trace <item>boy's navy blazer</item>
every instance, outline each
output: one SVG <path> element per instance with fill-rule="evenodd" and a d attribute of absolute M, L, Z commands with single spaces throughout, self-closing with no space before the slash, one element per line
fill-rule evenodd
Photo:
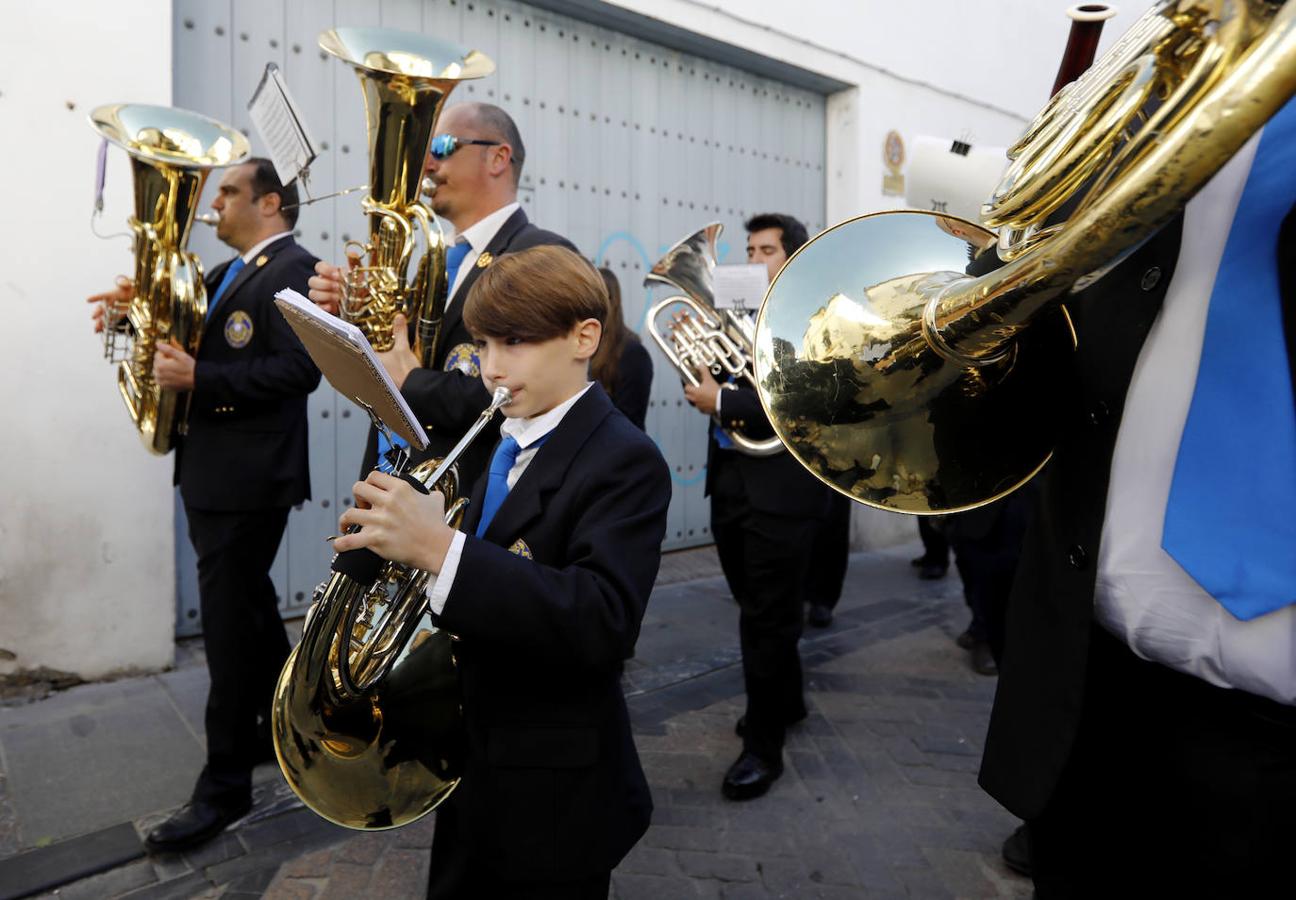
<path fill-rule="evenodd" d="M 174 480 L 187 507 L 217 511 L 242 511 L 298 504 L 310 497 L 306 396 L 318 386 L 321 374 L 273 302 L 274 293 L 288 286 L 304 294 L 316 259 L 288 235 L 268 246 L 234 278 L 207 321 L 196 359 L 195 382 L 188 418 L 188 431 L 177 447 Z M 213 268 L 204 281 L 210 303 L 232 259 Z"/>
<path fill-rule="evenodd" d="M 597 383 L 563 417 L 499 508 L 483 539 L 475 537 L 486 479 L 479 480 L 464 529 L 468 535 L 439 624 L 456 635 L 469 746 L 465 778 L 451 798 L 478 863 L 521 880 L 574 879 L 611 870 L 647 829 L 653 805 L 633 742 L 620 679 L 624 659 L 631 656 L 658 568 L 671 490 L 668 467 L 653 442 L 617 410 Z"/>
<path fill-rule="evenodd" d="M 542 245 L 558 245 L 574 251 L 575 247 L 563 237 L 532 225 L 520 207 L 501 226 L 466 276 L 448 305 L 430 367 L 413 369 L 400 389 L 416 418 L 427 430 L 430 444 L 427 450 L 415 453 L 414 460 L 442 456 L 455 445 L 490 402 L 490 396 L 482 384 L 479 374 L 468 374 L 452 365 L 457 361 L 461 363 L 473 352 L 473 338 L 462 321 L 464 306 L 472 286 L 483 271 L 482 260 Z M 458 469 L 466 484 L 472 484 L 487 466 L 489 445 L 480 443 L 469 448 L 460 459 Z M 371 427 L 363 459 L 361 479 L 376 465 L 376 431 Z"/>

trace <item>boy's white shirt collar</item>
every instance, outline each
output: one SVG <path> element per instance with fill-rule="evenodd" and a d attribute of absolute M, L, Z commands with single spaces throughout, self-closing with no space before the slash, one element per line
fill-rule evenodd
<path fill-rule="evenodd" d="M 506 418 L 500 426 L 501 434 L 513 437 L 524 450 L 557 427 L 571 407 L 589 390 L 593 383 L 589 380 L 581 390 L 549 411 L 530 418 Z"/>

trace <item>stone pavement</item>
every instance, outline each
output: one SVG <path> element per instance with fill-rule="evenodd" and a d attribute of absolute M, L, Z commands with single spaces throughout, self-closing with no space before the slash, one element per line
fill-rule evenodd
<path fill-rule="evenodd" d="M 785 774 L 766 797 L 739 805 L 721 799 L 719 781 L 741 747 L 732 730 L 743 703 L 736 634 L 737 613 L 709 550 L 668 556 L 625 680 L 636 737 L 656 803 L 652 829 L 613 874 L 613 898 L 1030 897 L 1030 884 L 1003 867 L 998 847 L 1017 823 L 978 788 L 974 780 L 995 680 L 975 675 L 952 639 L 967 622 L 956 576 L 935 583 L 918 581 L 907 561 L 915 547 L 854 555 L 837 621 L 827 631 L 807 630 L 802 646 L 811 716 L 789 734 Z M 194 854 L 129 861 L 45 895 L 66 898 L 133 897 L 326 898 L 422 896 L 434 817 L 396 831 L 358 835 L 327 824 L 296 804 L 271 766 L 258 771 L 258 804 L 252 815 Z M 0 842 L 0 855 L 25 846 L 25 821 L 4 830 L 5 809 L 14 818 L 9 792 L 26 791 L 16 770 L 9 785 L 0 782 Z M 12 710 L 0 710 L 0 755 L 13 740 Z M 160 804 L 151 815 L 132 814 L 139 832 L 169 804 Z M 183 765 L 178 777 L 187 782 L 193 770 Z M 59 779 L 50 777 L 43 789 L 54 791 Z"/>

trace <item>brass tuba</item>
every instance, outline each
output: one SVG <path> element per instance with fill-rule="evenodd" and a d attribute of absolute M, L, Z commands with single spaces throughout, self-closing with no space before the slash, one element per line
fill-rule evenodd
<path fill-rule="evenodd" d="M 1075 339 L 1059 301 L 1089 286 L 1170 219 L 1296 92 L 1296 2 L 1280 7 L 1258 0 L 1160 0 L 1084 75 L 1058 92 L 1010 153 L 1011 165 L 983 211 L 984 227 L 947 216 L 912 211 L 861 216 L 828 229 L 797 251 L 770 286 L 758 317 L 755 357 L 758 391 L 778 435 L 805 467 L 840 493 L 880 509 L 916 513 L 959 512 L 997 499 L 1024 483 L 1049 459 L 1054 439 L 1038 422 L 1056 401 L 1049 391 L 1049 359 L 1072 351 Z M 971 274 L 995 249 L 1006 265 L 984 274 Z"/>
<path fill-rule="evenodd" d="M 430 364 L 447 297 L 445 241 L 436 219 L 419 198 L 425 159 L 439 114 L 452 89 L 462 81 L 484 77 L 494 72 L 494 63 L 483 54 L 415 33 L 379 28 L 336 28 L 320 34 L 319 46 L 355 69 L 364 94 L 370 169 L 369 193 L 361 203 L 371 222 L 368 243 L 348 242 L 348 253 L 368 257 L 366 263 L 343 274 L 342 318 L 358 326 L 377 351 L 389 350 L 393 343 L 393 320 L 401 312 L 415 327 L 413 351 L 424 367 Z M 419 234 L 426 246 L 412 280 L 407 277 Z"/>
<path fill-rule="evenodd" d="M 190 393 L 160 389 L 153 379 L 153 360 L 157 344 L 173 341 L 192 356 L 197 354 L 208 308 L 201 263 L 186 247 L 206 178 L 212 169 L 236 164 L 249 155 L 249 145 L 244 135 L 217 121 L 182 109 L 132 104 L 98 106 L 89 116 L 91 126 L 106 139 L 121 147 L 130 155 L 134 193 L 134 214 L 130 219 L 135 261 L 134 296 L 125 310 L 110 310 L 105 319 L 105 357 L 118 365 L 118 385 L 130 415 L 147 450 L 160 456 L 169 452 L 184 429 Z"/>
<path fill-rule="evenodd" d="M 460 693 L 451 636 L 430 623 L 425 593 L 431 574 L 383 560 L 365 548 L 336 555 L 328 580 L 318 586 L 300 644 L 291 653 L 277 683 L 272 708 L 272 734 L 278 762 L 290 787 L 312 811 L 338 825 L 359 830 L 380 830 L 407 824 L 432 811 L 457 786 L 462 770 L 464 741 Z M 469 501 L 460 495 L 454 462 L 511 396 L 507 388 L 498 387 L 490 405 L 444 459 L 421 462 L 404 477 L 422 490 L 440 490 L 446 497 L 446 523 L 457 528 Z"/>
<path fill-rule="evenodd" d="M 673 245 L 644 278 L 644 287 L 662 283 L 681 292 L 656 303 L 647 313 L 648 330 L 652 338 L 681 376 L 692 386 L 699 384 L 695 372 L 698 367 L 707 367 L 717 379 L 741 379 L 755 385 L 751 364 L 754 326 L 750 318 L 730 310 L 716 310 L 714 299 L 714 269 L 717 263 L 716 243 L 724 227 L 719 223 L 710 223 Z M 756 441 L 733 429 L 722 429 L 740 453 L 758 457 L 769 456 L 783 451 L 783 446 L 776 436 Z M 680 304 L 690 312 L 683 320 L 669 324 L 665 335 L 657 324 L 658 318 Z"/>

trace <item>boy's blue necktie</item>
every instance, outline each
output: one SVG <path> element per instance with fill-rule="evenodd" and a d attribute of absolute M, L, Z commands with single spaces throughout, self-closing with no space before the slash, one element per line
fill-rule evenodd
<path fill-rule="evenodd" d="M 1283 325 L 1277 267 L 1276 236 L 1296 197 L 1296 101 L 1290 101 L 1265 127 L 1226 244 L 1212 292 L 1195 389 L 1182 436 L 1164 523 L 1162 547 L 1238 620 L 1250 620 L 1296 602 L 1296 418 Z"/>
<path fill-rule="evenodd" d="M 464 239 L 460 238 L 446 253 L 447 273 L 447 303 L 451 294 L 458 271 L 471 247 Z M 394 445 L 388 442 L 386 435 L 380 432 L 377 439 L 378 454 L 377 459 L 380 468 L 387 455 Z M 408 442 L 394 434 L 395 442 L 394 446 L 408 448 Z"/>
<path fill-rule="evenodd" d="M 475 535 L 479 538 L 483 536 L 509 491 L 507 479 L 521 449 L 516 439 L 511 436 L 505 436 L 497 447 L 492 458 L 489 470 L 487 486 L 482 505 L 482 514 Z"/>
<path fill-rule="evenodd" d="M 234 259 L 227 268 L 217 289 L 207 306 L 207 321 L 210 319 L 220 300 L 232 282 L 247 264 L 240 255 Z"/>

